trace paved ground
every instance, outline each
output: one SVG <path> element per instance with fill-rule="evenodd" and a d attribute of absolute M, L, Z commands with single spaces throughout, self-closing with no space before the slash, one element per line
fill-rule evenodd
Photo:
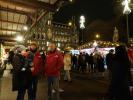
<path fill-rule="evenodd" d="M 61 80 L 60 85 L 60 86 L 64 91 L 60 96 L 61 100 L 103 100 L 103 96 L 104 96 L 107 90 L 108 85 L 108 81 L 107 83 L 106 79 L 102 78 L 93 77 L 88 74 L 84 75 L 78 73 L 74 73 L 73 76 L 73 81 L 72 83 L 68 83 Z M 11 89 L 11 75 L 7 75 L 9 76 L 3 78 L 1 82 L 0 81 L 1 87 L 0 100 L 15 100 L 16 96 L 16 92 L 12 92 Z M 47 94 L 46 96 L 47 90 L 46 92 L 47 88 L 46 81 L 43 77 L 43 79 L 40 79 L 38 87 L 37 100 L 47 100 Z M 27 100 L 27 95 L 24 97 L 26 97 L 25 100 Z"/>

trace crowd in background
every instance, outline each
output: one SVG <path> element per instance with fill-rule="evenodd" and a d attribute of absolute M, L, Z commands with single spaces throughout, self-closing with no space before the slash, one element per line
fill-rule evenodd
<path fill-rule="evenodd" d="M 28 93 L 28 100 L 36 100 L 36 96 L 37 88 L 39 77 L 42 74 L 46 77 L 48 86 L 47 85 L 48 91 L 48 100 L 59 100 L 59 95 L 60 91 L 59 82 L 61 75 L 62 70 L 63 70 L 64 76 L 64 81 L 72 83 L 72 76 L 71 76 L 75 71 L 81 73 L 79 74 L 84 74 L 91 73 L 92 75 L 98 72 L 100 76 L 103 77 L 105 76 L 104 73 L 107 69 L 108 74 L 109 73 L 108 77 L 110 81 L 109 91 L 108 92 L 109 98 L 108 100 L 120 100 L 125 100 L 128 98 L 127 100 L 131 100 L 129 90 L 129 86 L 133 85 L 132 84 L 130 69 L 132 61 L 131 56 L 128 55 L 125 46 L 121 46 L 117 47 L 116 48 L 114 53 L 114 50 L 110 50 L 108 54 L 104 55 L 98 52 L 94 52 L 89 54 L 84 52 L 82 52 L 78 55 L 74 54 L 73 56 L 70 51 L 61 52 L 57 50 L 55 43 L 50 43 L 48 47 L 48 51 L 38 50 L 38 46 L 36 43 L 32 43 L 27 49 L 23 46 L 19 46 L 15 47 L 12 51 L 9 52 L 8 61 L 6 58 L 3 65 L 5 69 L 5 67 L 7 63 L 12 65 L 12 71 L 11 69 L 12 77 L 12 90 L 14 91 L 18 91 L 17 99 L 15 100 L 24 100 L 24 96 L 26 92 L 27 89 Z M 52 94 L 54 93 L 55 95 Z"/>
<path fill-rule="evenodd" d="M 112 59 L 109 55 L 108 57 L 108 53 L 107 56 L 102 54 L 98 52 L 94 53 L 91 53 L 90 55 L 87 53 L 83 52 L 78 55 L 72 55 L 72 66 L 73 70 L 76 70 L 82 73 L 95 73 L 99 72 L 104 73 L 106 69 L 110 69 L 108 65 L 108 63 L 110 63 Z M 113 56 L 114 51 L 112 50 L 111 49 L 109 54 L 111 55 L 112 54 Z M 105 75 L 103 74 L 102 74 L 103 76 Z"/>

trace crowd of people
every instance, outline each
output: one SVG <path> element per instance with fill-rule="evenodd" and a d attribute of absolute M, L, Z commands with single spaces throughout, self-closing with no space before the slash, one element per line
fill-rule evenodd
<path fill-rule="evenodd" d="M 71 59 L 71 55 L 69 51 L 66 51 L 63 53 L 57 50 L 56 45 L 55 43 L 50 43 L 48 47 L 48 51 L 38 50 L 38 46 L 36 43 L 32 43 L 26 48 L 25 46 L 21 45 L 19 45 L 15 47 L 9 52 L 8 61 L 4 62 L 3 67 L 3 69 L 6 69 L 6 64 L 8 64 L 12 65 L 13 69 L 11 70 L 12 76 L 12 90 L 14 91 L 18 91 L 18 94 L 16 100 L 24 100 L 24 97 L 27 90 L 28 92 L 28 100 L 36 100 L 36 96 L 38 84 L 38 81 L 40 76 L 44 76 L 47 80 L 47 84 L 48 92 L 47 90 L 48 96 L 48 100 L 59 100 L 59 93 L 65 91 L 60 88 L 59 87 L 60 73 L 64 68 L 64 73 L 65 73 L 64 77 L 64 81 L 68 82 L 72 82 L 70 74 L 71 67 L 72 63 Z"/>
<path fill-rule="evenodd" d="M 72 66 L 73 70 L 76 70 L 82 73 L 99 73 L 97 72 L 101 73 L 99 72 L 103 73 L 103 74 L 100 75 L 104 76 L 104 74 L 104 73 L 106 70 L 107 68 L 109 71 L 110 67 L 109 69 L 110 65 L 109 67 L 108 63 L 109 65 L 112 59 L 110 56 L 111 53 L 113 56 L 114 50 L 110 50 L 110 53 L 106 56 L 98 52 L 92 53 L 89 55 L 89 54 L 84 52 L 79 54 L 80 55 L 75 55 L 75 53 L 72 57 Z"/>
<path fill-rule="evenodd" d="M 133 65 L 133 61 L 132 59 L 133 55 L 131 55 L 131 51 L 129 56 L 128 50 L 129 49 L 125 46 L 122 45 L 115 48 L 115 53 L 113 49 L 111 49 L 107 55 L 103 55 L 97 52 L 95 53 L 91 53 L 90 55 L 86 53 L 80 53 L 80 55 L 73 55 L 72 57 L 73 69 L 84 73 L 85 72 L 95 73 L 98 72 L 102 72 L 102 74 L 100 75 L 104 76 L 105 69 L 107 69 L 108 73 L 109 82 L 110 82 L 109 88 L 107 94 L 107 98 L 105 95 L 105 100 L 132 100 L 131 93 L 132 92 L 130 88 L 133 84 L 132 85 L 131 70 L 131 66 Z"/>
<path fill-rule="evenodd" d="M 106 65 L 109 75 L 110 85 L 108 91 L 108 99 L 106 100 L 132 100 L 130 94 L 129 88 L 132 84 L 130 69 L 131 65 L 127 52 L 126 47 L 124 46 L 117 46 L 114 53 L 114 50 L 110 50 L 108 54 L 106 56 L 98 52 L 96 52 L 89 54 L 83 52 L 78 55 L 74 54 L 73 56 L 70 51 L 66 51 L 63 53 L 57 50 L 55 43 L 50 43 L 48 47 L 48 52 L 44 51 L 39 51 L 38 49 L 38 45 L 35 43 L 31 43 L 28 49 L 27 49 L 23 46 L 19 46 L 15 47 L 12 51 L 9 52 L 8 63 L 9 63 L 13 66 L 12 73 L 12 90 L 14 91 L 18 91 L 18 94 L 16 100 L 24 100 L 24 97 L 27 90 L 28 92 L 28 100 L 36 100 L 36 96 L 38 84 L 39 76 L 41 75 L 45 76 L 47 80 L 48 96 L 48 100 L 59 100 L 60 89 L 59 86 L 59 82 L 61 75 L 62 69 L 64 69 L 64 81 L 69 82 L 71 83 L 72 81 L 71 73 L 75 71 L 79 72 L 80 74 L 89 73 L 93 74 L 94 73 L 100 73 L 101 76 L 104 77 L 104 73 L 106 70 Z"/>

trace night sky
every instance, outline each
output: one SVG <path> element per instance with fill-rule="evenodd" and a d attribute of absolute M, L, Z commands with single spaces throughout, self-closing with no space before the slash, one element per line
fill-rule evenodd
<path fill-rule="evenodd" d="M 86 26 L 87 26 L 93 22 L 93 21 L 97 20 L 110 21 L 116 17 L 115 14 L 113 1 L 115 0 L 75 0 L 74 3 L 68 5 L 63 7 L 57 12 L 55 13 L 54 17 L 54 21 L 66 24 L 72 19 L 72 16 L 75 16 L 76 22 L 76 24 L 79 28 L 79 21 L 80 15 L 82 15 L 83 14 L 86 18 Z M 133 10 L 132 12 L 129 16 L 129 26 L 130 36 L 133 37 L 133 22 L 132 24 L 133 18 Z M 126 20 L 123 20 L 124 24 L 126 24 Z M 124 16 L 123 13 L 122 16 Z"/>
<path fill-rule="evenodd" d="M 58 22 L 67 23 L 71 20 L 72 16 L 75 16 L 77 24 L 78 24 L 79 21 L 78 21 L 81 14 L 83 14 L 86 18 L 86 23 L 88 24 L 92 21 L 98 19 L 107 20 L 112 19 L 113 15 L 114 15 L 113 12 L 113 0 L 74 0 L 76 1 L 72 4 L 70 4 L 61 8 L 59 11 L 59 12 L 56 13 L 54 17 L 54 21 Z"/>

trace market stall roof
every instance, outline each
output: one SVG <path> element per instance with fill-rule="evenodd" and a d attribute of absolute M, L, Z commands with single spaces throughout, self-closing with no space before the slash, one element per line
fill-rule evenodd
<path fill-rule="evenodd" d="M 99 41 L 93 40 L 95 41 L 91 41 L 86 43 L 82 45 L 77 48 L 78 50 L 83 49 L 92 48 L 101 47 L 99 48 L 111 47 L 115 47 L 121 45 L 119 44 L 124 44 L 122 43 L 115 42 L 107 41 Z"/>
<path fill-rule="evenodd" d="M 22 36 L 25 31 L 24 28 L 27 24 L 28 23 L 28 19 L 33 17 L 36 13 L 37 15 L 38 10 L 42 9 L 45 11 L 43 12 L 50 11 L 55 11 L 57 4 L 61 2 L 62 1 L 64 0 L 0 0 L 0 41 L 4 42 L 4 44 L 7 40 L 7 42 L 11 42 L 15 40 L 14 37 L 18 34 L 22 34 Z M 45 15 L 44 13 L 43 15 Z M 41 14 L 40 15 L 41 17 Z"/>
<path fill-rule="evenodd" d="M 64 49 L 66 51 L 74 50 L 75 49 L 71 47 L 69 46 Z"/>

